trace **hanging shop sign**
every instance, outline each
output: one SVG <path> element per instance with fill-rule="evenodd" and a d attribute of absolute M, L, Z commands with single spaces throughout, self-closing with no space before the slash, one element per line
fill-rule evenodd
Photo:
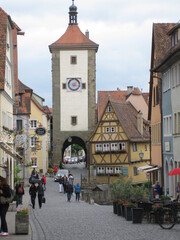
<path fill-rule="evenodd" d="M 38 129 L 37 127 L 35 131 L 37 135 L 41 135 L 41 136 L 46 134 L 46 129 L 42 127 L 39 127 Z"/>

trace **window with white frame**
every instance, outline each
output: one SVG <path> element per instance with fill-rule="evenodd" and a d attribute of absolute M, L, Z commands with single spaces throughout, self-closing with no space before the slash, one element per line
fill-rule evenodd
<path fill-rule="evenodd" d="M 170 70 L 169 70 L 163 74 L 163 92 L 165 92 L 170 89 Z"/>
<path fill-rule="evenodd" d="M 37 167 L 38 166 L 37 163 L 37 157 L 31 157 L 31 161 L 32 167 Z"/>
<path fill-rule="evenodd" d="M 171 116 L 170 114 L 169 116 L 167 116 L 163 117 L 163 121 L 164 131 L 164 135 L 171 135 L 172 133 L 171 117 Z"/>
<path fill-rule="evenodd" d="M 133 152 L 136 152 L 138 150 L 137 145 L 137 143 L 133 143 Z"/>
<path fill-rule="evenodd" d="M 118 143 L 111 143 L 111 151 L 117 151 L 118 149 Z"/>
<path fill-rule="evenodd" d="M 178 74 L 177 81 L 177 85 L 180 85 L 180 62 L 178 65 Z"/>
<path fill-rule="evenodd" d="M 121 150 L 125 150 L 126 148 L 126 143 L 125 142 L 121 142 L 120 144 L 119 142 L 119 149 Z"/>
<path fill-rule="evenodd" d="M 173 89 L 176 85 L 176 71 L 175 73 L 176 69 L 175 67 L 172 67 L 171 72 L 171 79 L 172 87 Z"/>
<path fill-rule="evenodd" d="M 180 132 L 180 112 L 178 112 L 174 114 L 174 134 L 179 134 Z"/>
<path fill-rule="evenodd" d="M 106 167 L 106 174 L 113 174 L 113 167 Z"/>
<path fill-rule="evenodd" d="M 34 136 L 30 138 L 30 145 L 32 148 L 37 146 L 37 138 L 38 137 Z"/>
<path fill-rule="evenodd" d="M 3 110 L 2 113 L 2 126 L 6 126 L 6 114 Z"/>
<path fill-rule="evenodd" d="M 145 151 L 147 151 L 147 145 L 145 143 Z"/>
<path fill-rule="evenodd" d="M 100 174 L 104 174 L 105 172 L 105 168 L 103 167 L 98 167 L 97 169 L 97 173 Z"/>
<path fill-rule="evenodd" d="M 139 171 L 137 167 L 134 167 L 133 169 L 134 173 L 134 177 L 135 176 L 139 175 Z"/>
<path fill-rule="evenodd" d="M 37 120 L 31 120 L 30 123 L 30 128 L 34 129 L 37 128 Z"/>
<path fill-rule="evenodd" d="M 105 143 L 104 145 L 103 143 L 103 151 L 105 152 L 106 151 L 110 151 L 110 147 L 109 143 Z"/>
<path fill-rule="evenodd" d="M 11 129 L 12 127 L 12 117 L 8 116 L 8 128 Z"/>
<path fill-rule="evenodd" d="M 102 144 L 95 144 L 95 150 L 96 152 L 101 151 L 102 151 Z"/>
<path fill-rule="evenodd" d="M 112 133 L 115 132 L 115 127 L 111 127 L 111 131 Z"/>
<path fill-rule="evenodd" d="M 111 106 L 108 106 L 108 110 L 107 108 L 108 112 L 109 112 L 113 111 L 112 110 Z"/>
<path fill-rule="evenodd" d="M 109 133 L 110 131 L 110 127 L 106 127 L 105 130 L 106 133 Z"/>
<path fill-rule="evenodd" d="M 115 174 L 120 174 L 121 172 L 121 167 L 115 167 Z"/>

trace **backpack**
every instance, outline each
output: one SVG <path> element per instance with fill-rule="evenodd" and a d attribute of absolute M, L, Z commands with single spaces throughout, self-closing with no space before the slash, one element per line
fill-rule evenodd
<path fill-rule="evenodd" d="M 21 194 L 23 193 L 23 189 L 21 185 L 18 189 L 18 193 Z"/>
<path fill-rule="evenodd" d="M 9 203 L 13 202 L 15 194 L 15 191 L 10 188 L 10 192 L 11 196 L 7 198 L 3 197 L 5 196 L 0 196 L 0 203 L 3 204 Z"/>

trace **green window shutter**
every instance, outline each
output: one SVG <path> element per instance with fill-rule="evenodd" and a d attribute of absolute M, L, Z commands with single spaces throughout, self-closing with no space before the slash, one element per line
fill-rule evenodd
<path fill-rule="evenodd" d="M 128 167 L 124 167 L 123 166 L 122 171 L 123 176 L 128 176 Z"/>

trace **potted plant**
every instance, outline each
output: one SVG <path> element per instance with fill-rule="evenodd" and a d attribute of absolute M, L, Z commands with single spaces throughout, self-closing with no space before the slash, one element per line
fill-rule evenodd
<path fill-rule="evenodd" d="M 137 207 L 136 208 L 132 208 L 132 219 L 133 223 L 141 223 L 142 221 L 143 212 L 143 208 L 142 207 L 141 208 L 139 203 L 143 201 L 142 200 L 146 198 L 148 189 L 143 185 L 139 186 L 134 186 L 133 193 L 133 197 L 137 204 L 136 203 Z"/>
<path fill-rule="evenodd" d="M 120 216 L 122 215 L 121 211 L 121 207 L 123 203 L 123 200 L 119 199 L 118 198 L 117 207 L 117 215 Z"/>
<path fill-rule="evenodd" d="M 154 222 L 157 223 L 159 222 L 159 216 L 160 212 L 163 208 L 163 203 L 156 203 L 152 205 L 152 212 L 154 216 Z"/>
<path fill-rule="evenodd" d="M 15 233 L 18 234 L 28 234 L 29 230 L 29 209 L 27 208 L 18 208 L 15 216 Z"/>
<path fill-rule="evenodd" d="M 132 219 L 132 208 L 136 208 L 136 203 L 131 202 L 127 202 L 124 204 L 125 208 L 125 218 L 127 221 L 131 221 Z"/>

